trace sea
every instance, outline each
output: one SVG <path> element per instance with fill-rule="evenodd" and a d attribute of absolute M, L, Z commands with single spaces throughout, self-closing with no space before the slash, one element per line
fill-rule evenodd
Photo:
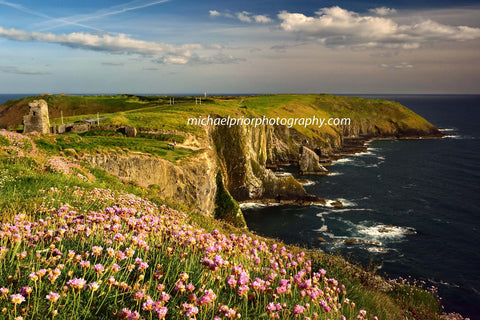
<path fill-rule="evenodd" d="M 297 166 L 284 167 L 285 174 L 309 180 L 305 188 L 310 193 L 328 200 L 326 206 L 289 206 L 251 207 L 244 212 L 248 227 L 261 235 L 278 238 L 289 244 L 300 244 L 315 250 L 340 254 L 366 266 L 374 264 L 378 266 L 377 274 L 385 275 L 390 278 L 411 277 L 437 287 L 446 312 L 457 312 L 473 320 L 480 318 L 480 95 L 358 95 L 363 97 L 394 100 L 408 107 L 441 129 L 445 136 L 441 139 L 397 140 L 377 140 L 369 142 L 367 151 L 338 160 L 328 168 L 332 173 L 327 176 L 299 176 Z M 336 208 L 329 205 L 335 200 L 341 201 L 345 207 Z M 359 243 L 344 243 L 349 239 L 360 239 Z M 320 243 L 319 236 L 325 240 Z"/>
<path fill-rule="evenodd" d="M 328 200 L 326 206 L 282 206 L 260 207 L 253 206 L 243 209 L 248 227 L 259 234 L 280 239 L 289 244 L 298 244 L 314 250 L 340 254 L 357 263 L 378 266 L 377 273 L 392 278 L 411 277 L 437 287 L 446 312 L 457 312 L 473 320 L 480 320 L 480 95 L 355 95 L 367 98 L 394 100 L 408 107 L 441 129 L 445 136 L 441 139 L 395 140 L 377 140 L 369 142 L 367 151 L 359 154 L 346 156 L 328 167 L 332 174 L 325 176 L 299 176 L 296 166 L 284 167 L 284 175 L 290 175 L 310 181 L 304 188 L 310 193 Z M 24 96 L 29 94 L 0 95 L 0 104 L 7 100 Z M 335 208 L 330 205 L 335 200 L 341 201 L 345 207 Z M 344 243 L 349 239 L 360 239 L 359 243 Z M 319 236 L 325 240 L 320 243 Z"/>

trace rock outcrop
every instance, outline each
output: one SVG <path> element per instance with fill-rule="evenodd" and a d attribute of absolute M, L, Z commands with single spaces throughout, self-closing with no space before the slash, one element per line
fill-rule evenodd
<path fill-rule="evenodd" d="M 328 170 L 322 166 L 319 162 L 319 156 L 315 152 L 304 146 L 302 146 L 301 153 L 299 163 L 299 170 L 300 174 L 307 175 L 323 175 L 328 174 Z"/>
<path fill-rule="evenodd" d="M 44 134 L 50 133 L 50 128 L 48 107 L 47 102 L 42 99 L 38 99 L 40 100 L 35 100 L 29 103 L 29 114 L 23 117 L 24 133 L 37 132 Z"/>
<path fill-rule="evenodd" d="M 215 208 L 215 198 L 217 189 L 216 180 L 216 174 L 218 170 L 216 165 L 214 156 L 211 151 L 200 154 L 186 162 L 178 165 L 166 160 L 157 157 L 141 154 L 120 155 L 114 154 L 84 154 L 81 159 L 86 161 L 91 165 L 105 170 L 122 178 L 133 180 L 150 187 L 158 189 L 158 197 L 163 200 L 173 202 L 182 203 L 187 207 L 197 210 L 203 214 L 213 216 Z"/>
<path fill-rule="evenodd" d="M 289 142 L 279 138 L 272 127 L 260 126 L 256 128 L 248 126 L 217 126 L 210 128 L 210 132 L 221 169 L 225 174 L 225 185 L 233 197 L 238 201 L 267 198 L 282 200 L 286 199 L 293 200 L 302 200 L 310 197 L 299 182 L 292 177 L 278 177 L 270 170 L 265 167 L 270 156 L 282 159 L 291 159 L 294 155 L 293 150 L 288 146 Z"/>

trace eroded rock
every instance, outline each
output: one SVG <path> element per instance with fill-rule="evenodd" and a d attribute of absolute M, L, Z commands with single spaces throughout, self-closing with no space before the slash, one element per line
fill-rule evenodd
<path fill-rule="evenodd" d="M 301 174 L 308 175 L 321 175 L 328 174 L 328 170 L 323 167 L 319 162 L 319 156 L 315 152 L 308 148 L 302 145 L 300 160 L 299 161 L 299 169 Z"/>

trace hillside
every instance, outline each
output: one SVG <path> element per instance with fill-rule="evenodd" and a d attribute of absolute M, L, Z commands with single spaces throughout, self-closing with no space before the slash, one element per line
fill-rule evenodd
<path fill-rule="evenodd" d="M 440 319 L 435 293 L 411 285 L 400 279 L 388 281 L 349 263 L 336 256 L 307 251 L 256 235 L 185 208 L 183 213 L 161 205 L 158 195 L 162 191 L 125 180 L 67 156 L 54 156 L 39 149 L 35 143 L 41 137 L 0 131 L 0 169 L 2 173 L 0 203 L 2 209 L 0 239 L 2 261 L 0 265 L 1 309 L 6 318 L 21 316 L 25 319 L 122 319 L 153 318 L 182 319 L 186 318 L 205 319 L 221 318 L 267 319 L 273 317 L 296 319 L 302 316 L 318 319 L 355 319 L 375 319 L 374 315 L 381 319 Z M 178 203 L 170 203 L 179 210 L 183 206 Z"/>
<path fill-rule="evenodd" d="M 307 204 L 322 200 L 306 193 L 301 184 L 292 177 L 278 177 L 268 168 L 285 162 L 299 163 L 301 147 L 307 146 L 326 159 L 341 156 L 348 139 L 396 138 L 440 135 L 438 130 L 424 119 L 395 102 L 323 95 L 277 95 L 244 97 L 214 97 L 195 105 L 195 98 L 176 99 L 176 105 L 170 105 L 168 98 L 150 97 L 148 101 L 132 96 L 104 97 L 49 96 L 49 106 L 54 113 L 62 110 L 67 123 L 89 118 L 102 106 L 101 116 L 104 120 L 88 132 L 57 135 L 22 134 L 0 130 L 0 206 L 2 210 L 0 282 L 1 291 L 0 308 L 10 320 L 21 314 L 26 319 L 109 319 L 113 318 L 222 319 L 232 318 L 259 319 L 277 318 L 350 319 L 455 319 L 455 315 L 441 317 L 435 291 L 422 289 L 401 279 L 389 281 L 335 256 L 288 246 L 276 240 L 262 238 L 248 231 L 237 201 L 269 199 Z M 325 126 L 321 128 L 275 126 L 188 126 L 187 118 L 209 115 L 213 116 L 278 117 L 352 117 L 351 127 Z M 20 115 L 34 97 L 8 102 L 2 106 L 3 115 Z M 128 137 L 119 129 L 127 124 L 138 129 L 137 137 Z M 51 122 L 58 125 L 60 121 L 51 110 Z M 178 142 L 174 151 L 169 146 L 172 140 Z"/>

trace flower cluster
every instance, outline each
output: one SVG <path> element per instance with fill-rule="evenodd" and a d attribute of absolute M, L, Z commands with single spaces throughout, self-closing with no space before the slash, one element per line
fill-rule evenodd
<path fill-rule="evenodd" d="M 291 252 L 276 244 L 271 245 L 246 235 L 224 234 L 216 230 L 209 232 L 189 224 L 187 215 L 128 194 L 116 194 L 108 190 L 96 189 L 89 191 L 77 187 L 60 190 L 53 189 L 45 191 L 45 202 L 36 221 L 27 221 L 24 215 L 18 215 L 14 222 L 2 224 L 0 231 L 1 275 L 9 275 L 0 279 L 0 307 L 7 317 L 15 317 L 19 311 L 16 306 L 23 305 L 22 316 L 32 318 L 47 314 L 52 317 L 58 314 L 69 315 L 74 318 L 116 317 L 122 319 L 177 319 L 225 319 L 262 317 L 285 319 L 340 319 L 351 318 L 368 319 L 365 310 L 357 311 L 353 303 L 346 298 L 346 288 L 336 280 L 328 277 L 324 269 L 315 270 L 304 252 Z M 63 192 L 78 200 L 55 208 L 56 200 Z M 82 208 L 82 204 L 89 204 L 89 209 Z M 26 273 L 16 271 L 29 269 Z"/>
<path fill-rule="evenodd" d="M 32 140 L 30 136 L 21 134 L 3 129 L 0 129 L 0 151 L 3 150 L 14 160 L 18 158 L 34 155 L 36 152 L 36 147 Z"/>

